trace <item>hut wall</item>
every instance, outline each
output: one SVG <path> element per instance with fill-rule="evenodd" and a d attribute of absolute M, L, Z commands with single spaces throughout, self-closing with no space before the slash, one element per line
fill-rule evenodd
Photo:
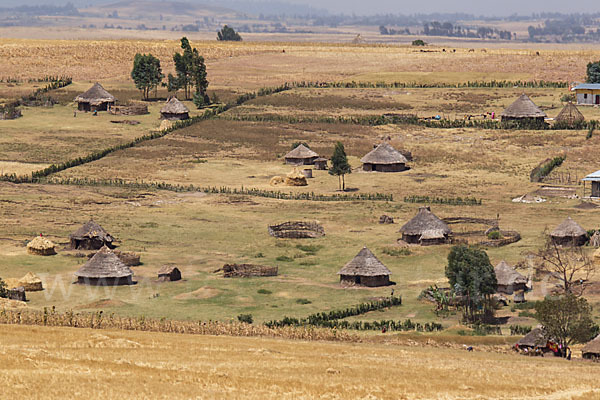
<path fill-rule="evenodd" d="M 293 165 L 314 165 L 314 160 L 318 157 L 313 157 L 309 158 L 285 158 L 286 164 Z"/>
<path fill-rule="evenodd" d="M 570 245 L 579 246 L 583 246 L 587 241 L 588 240 L 587 235 L 579 235 L 581 236 L 573 237 L 560 237 L 552 236 L 551 238 L 553 243 L 559 246 L 572 246 Z"/>
<path fill-rule="evenodd" d="M 591 197 L 600 197 L 600 182 L 598 181 L 592 181 Z"/>
<path fill-rule="evenodd" d="M 168 113 L 161 113 L 161 117 L 162 119 L 171 120 L 184 120 L 189 119 L 189 113 L 176 114 Z"/>
<path fill-rule="evenodd" d="M 379 276 L 364 276 L 344 275 L 340 275 L 340 280 L 341 284 L 346 285 L 360 285 L 370 287 L 386 286 L 390 284 L 389 280 L 389 276 L 385 275 Z"/>
<path fill-rule="evenodd" d="M 115 278 L 108 277 L 110 278 L 96 278 L 78 277 L 78 284 L 84 284 L 94 286 L 110 286 L 129 285 L 133 285 L 132 276 L 127 277 Z"/>
<path fill-rule="evenodd" d="M 442 237 L 444 238 L 426 239 L 421 239 L 417 242 L 423 246 L 438 245 L 446 244 L 448 241 L 448 237 Z"/>
<path fill-rule="evenodd" d="M 105 242 L 97 238 L 90 238 L 78 239 L 70 238 L 70 245 L 71 249 L 86 250 L 99 250 L 105 245 L 110 248 L 114 248 L 114 246 L 110 243 Z"/>
<path fill-rule="evenodd" d="M 315 162 L 315 169 L 320 170 L 326 170 L 327 168 L 327 161 L 323 161 L 325 162 Z"/>
<path fill-rule="evenodd" d="M 91 111 L 91 106 L 89 102 L 78 102 L 78 109 L 79 111 L 83 111 L 88 112 L 86 111 Z"/>
<path fill-rule="evenodd" d="M 8 290 L 8 299 L 13 300 L 23 301 L 23 302 L 27 301 L 26 298 L 26 292 L 25 290 L 22 286 L 20 287 Z"/>
<path fill-rule="evenodd" d="M 579 105 L 600 105 L 600 90 L 584 89 L 576 89 L 577 103 Z"/>
<path fill-rule="evenodd" d="M 524 291 L 527 289 L 525 284 L 511 284 L 509 285 L 498 285 L 497 288 L 497 293 L 503 293 L 501 294 L 511 295 L 519 291 Z"/>
<path fill-rule="evenodd" d="M 420 244 L 420 234 L 418 235 L 411 235 L 403 234 L 402 236 L 402 240 L 410 244 Z"/>
<path fill-rule="evenodd" d="M 407 170 L 406 166 L 402 163 L 394 164 L 371 164 L 367 163 L 363 165 L 363 170 L 371 172 L 371 171 L 380 172 L 401 172 Z"/>
<path fill-rule="evenodd" d="M 517 121 L 526 123 L 529 122 L 533 124 L 534 123 L 544 123 L 546 118 L 542 117 L 528 117 L 520 118 L 503 116 L 501 119 L 503 121 Z"/>

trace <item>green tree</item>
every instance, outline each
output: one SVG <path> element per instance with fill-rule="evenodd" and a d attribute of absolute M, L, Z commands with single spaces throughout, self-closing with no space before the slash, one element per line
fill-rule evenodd
<path fill-rule="evenodd" d="M 590 83 L 600 83 L 600 61 L 596 61 L 598 62 L 590 62 L 587 66 L 587 82 Z"/>
<path fill-rule="evenodd" d="M 133 68 L 131 72 L 131 76 L 137 88 L 142 91 L 143 99 L 147 100 L 152 89 L 156 89 L 163 79 L 164 78 L 159 59 L 150 54 L 143 54 L 137 53 L 134 58 Z"/>
<path fill-rule="evenodd" d="M 412 41 L 412 46 L 425 46 L 426 44 L 423 40 L 419 39 Z"/>
<path fill-rule="evenodd" d="M 464 314 L 465 318 L 468 322 L 475 322 L 477 310 L 481 308 L 485 314 L 494 313 L 491 295 L 495 293 L 497 286 L 497 282 L 495 272 L 485 251 L 463 245 L 457 245 L 452 248 L 448 256 L 448 263 L 445 270 L 445 274 L 448 279 L 451 286 L 456 294 L 463 297 Z"/>
<path fill-rule="evenodd" d="M 584 343 L 594 338 L 598 332 L 598 326 L 592 321 L 592 308 L 588 303 L 586 299 L 582 297 L 577 297 L 572 294 L 568 294 L 557 298 L 547 298 L 542 301 L 538 301 L 535 307 L 536 313 L 535 317 L 539 321 L 543 328 L 547 337 L 556 341 L 564 348 L 576 343 Z"/>
<path fill-rule="evenodd" d="M 351 174 L 351 167 L 347 160 L 347 156 L 345 152 L 344 145 L 338 141 L 335 146 L 333 154 L 331 159 L 332 165 L 328 172 L 331 175 L 338 176 L 339 189 L 345 190 L 345 174 Z"/>
<path fill-rule="evenodd" d="M 170 91 L 175 91 L 180 89 L 184 90 L 185 99 L 189 99 L 193 88 L 195 87 L 195 92 L 200 94 L 204 98 L 209 83 L 207 79 L 207 75 L 205 61 L 196 48 L 192 48 L 187 37 L 181 38 L 181 47 L 184 53 L 175 53 L 173 57 L 176 73 L 176 77 L 169 73 L 167 87 Z"/>
<path fill-rule="evenodd" d="M 217 32 L 217 40 L 220 41 L 242 41 L 242 37 L 232 28 L 225 24 L 221 30 L 221 31 Z"/>

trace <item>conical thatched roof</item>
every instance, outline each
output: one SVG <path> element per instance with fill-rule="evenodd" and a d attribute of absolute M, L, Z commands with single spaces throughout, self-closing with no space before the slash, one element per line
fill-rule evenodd
<path fill-rule="evenodd" d="M 71 239 L 81 240 L 86 239 L 97 238 L 101 240 L 106 243 L 112 243 L 115 239 L 98 224 L 94 221 L 90 220 L 70 235 Z"/>
<path fill-rule="evenodd" d="M 563 122 L 572 124 L 578 122 L 586 120 L 578 109 L 572 102 L 568 102 L 555 119 L 556 122 Z"/>
<path fill-rule="evenodd" d="M 504 261 L 500 261 L 494 268 L 497 280 L 497 285 L 508 286 L 516 284 L 526 284 L 528 279 L 518 272 Z"/>
<path fill-rule="evenodd" d="M 174 265 L 164 265 L 159 269 L 158 274 L 159 275 L 164 275 L 171 274 L 174 270 L 178 270 L 178 268 Z"/>
<path fill-rule="evenodd" d="M 160 113 L 167 114 L 185 114 L 189 112 L 189 110 L 183 103 L 173 96 L 169 99 L 165 105 L 161 108 Z"/>
<path fill-rule="evenodd" d="M 502 112 L 501 117 L 516 118 L 537 118 L 546 117 L 546 115 L 526 94 L 522 94 L 518 99 Z"/>
<path fill-rule="evenodd" d="M 360 162 L 367 164 L 404 164 L 408 161 L 405 156 L 392 147 L 389 143 L 382 143 L 362 158 Z"/>
<path fill-rule="evenodd" d="M 301 159 L 307 159 L 320 156 L 318 154 L 302 144 L 301 144 L 294 148 L 293 150 L 286 154 L 284 158 Z"/>
<path fill-rule="evenodd" d="M 442 235 L 447 235 L 451 233 L 451 230 L 448 225 L 432 213 L 429 207 L 420 207 L 417 215 L 400 228 L 400 232 L 407 235 L 422 235 L 424 234 L 428 236 L 433 232 L 429 231 L 437 231 L 436 234 L 442 233 Z"/>
<path fill-rule="evenodd" d="M 569 216 L 559 225 L 551 232 L 550 236 L 555 237 L 561 238 L 570 237 L 578 237 L 583 235 L 587 235 L 587 231 L 586 231 L 576 222 Z"/>
<path fill-rule="evenodd" d="M 548 341 L 548 340 L 545 336 L 543 329 L 540 327 L 536 327 L 531 331 L 524 337 L 516 343 L 520 346 L 527 346 L 534 347 L 538 346 L 545 347 Z"/>
<path fill-rule="evenodd" d="M 74 274 L 75 276 L 83 278 L 101 279 L 102 278 L 118 278 L 131 277 L 133 273 L 130 268 L 123 263 L 108 247 L 104 246 Z"/>
<path fill-rule="evenodd" d="M 391 275 L 391 271 L 380 261 L 376 257 L 367 247 L 363 247 L 363 249 L 348 263 L 338 272 L 338 275 L 357 276 L 374 276 Z"/>
<path fill-rule="evenodd" d="M 43 286 L 42 281 L 37 275 L 32 272 L 28 272 L 25 276 L 18 280 L 18 286 L 22 286 L 27 291 L 39 291 L 43 290 Z"/>
<path fill-rule="evenodd" d="M 74 99 L 75 102 L 84 102 L 89 103 L 95 105 L 107 102 L 115 102 L 116 98 L 104 89 L 99 83 L 95 83 L 91 88 L 82 94 L 81 94 Z"/>
<path fill-rule="evenodd" d="M 582 353 L 585 354 L 589 353 L 596 354 L 600 354 L 600 336 L 599 334 L 596 338 L 586 344 L 582 349 Z"/>

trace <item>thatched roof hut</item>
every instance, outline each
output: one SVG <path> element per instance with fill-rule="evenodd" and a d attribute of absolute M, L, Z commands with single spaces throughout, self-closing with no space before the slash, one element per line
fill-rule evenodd
<path fill-rule="evenodd" d="M 99 83 L 95 83 L 91 88 L 82 94 L 79 95 L 73 100 L 78 103 L 78 109 L 81 111 L 105 111 L 116 102 L 116 98 L 102 87 Z"/>
<path fill-rule="evenodd" d="M 54 243 L 48 239 L 41 236 L 37 236 L 27 244 L 27 251 L 31 254 L 35 255 L 48 256 L 56 254 L 55 247 Z"/>
<path fill-rule="evenodd" d="M 90 220 L 70 235 L 70 246 L 72 249 L 97 250 L 107 245 L 110 248 L 114 248 L 113 243 L 114 239 L 107 231 L 94 221 Z"/>
<path fill-rule="evenodd" d="M 522 94 L 519 98 L 501 113 L 501 117 L 503 121 L 508 120 L 537 120 L 542 123 L 547 116 L 526 94 Z"/>
<path fill-rule="evenodd" d="M 405 156 L 395 149 L 388 143 L 382 143 L 375 148 L 361 159 L 364 171 L 389 172 L 399 172 L 407 169 L 406 164 L 408 160 Z"/>
<path fill-rule="evenodd" d="M 130 268 L 123 263 L 108 247 L 104 246 L 99 251 L 74 274 L 78 279 L 78 283 L 92 285 L 101 285 L 105 286 L 112 285 L 129 285 L 133 283 L 132 280 L 133 273 Z"/>
<path fill-rule="evenodd" d="M 539 347 L 543 348 L 547 347 L 548 339 L 545 334 L 542 328 L 538 326 L 530 331 L 530 332 L 516 343 L 516 346 L 520 348 L 532 348 Z"/>
<path fill-rule="evenodd" d="M 168 120 L 182 120 L 189 119 L 189 109 L 180 101 L 176 97 L 172 96 L 160 110 L 161 119 Z"/>
<path fill-rule="evenodd" d="M 181 272 L 176 266 L 172 265 L 164 265 L 159 269 L 158 274 L 158 280 L 164 282 L 181 280 Z"/>
<path fill-rule="evenodd" d="M 286 164 L 297 165 L 313 165 L 315 161 L 320 156 L 303 144 L 300 144 L 291 151 L 284 156 Z"/>
<path fill-rule="evenodd" d="M 417 215 L 401 227 L 400 231 L 402 234 L 402 240 L 408 243 L 426 245 L 447 243 L 452 232 L 447 224 L 431 212 L 430 207 L 420 207 Z"/>
<path fill-rule="evenodd" d="M 328 159 L 326 158 L 320 157 L 314 160 L 314 165 L 316 170 L 327 170 L 328 168 Z"/>
<path fill-rule="evenodd" d="M 563 123 L 567 125 L 573 125 L 577 123 L 585 120 L 584 116 L 572 102 L 568 102 L 555 119 L 555 122 L 559 123 Z"/>
<path fill-rule="evenodd" d="M 507 295 L 511 295 L 515 292 L 521 292 L 526 290 L 527 278 L 525 277 L 503 260 L 495 266 L 494 270 L 497 278 L 497 293 L 502 293 Z"/>
<path fill-rule="evenodd" d="M 582 246 L 587 242 L 588 238 L 587 231 L 583 228 L 569 216 L 550 233 L 550 237 L 554 243 L 561 246 L 566 245 Z"/>
<path fill-rule="evenodd" d="M 599 334 L 596 338 L 586 344 L 582 349 L 582 354 L 583 358 L 590 359 L 600 359 L 600 336 Z"/>
<path fill-rule="evenodd" d="M 338 272 L 340 276 L 340 282 L 345 285 L 360 285 L 373 287 L 390 285 L 389 276 L 392 272 L 365 246 L 359 253 Z"/>

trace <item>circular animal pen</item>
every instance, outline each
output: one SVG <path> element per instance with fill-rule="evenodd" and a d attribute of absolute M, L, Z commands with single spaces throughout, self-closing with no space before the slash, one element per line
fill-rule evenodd
<path fill-rule="evenodd" d="M 276 225 L 271 225 L 268 227 L 268 231 L 271 236 L 278 238 L 290 238 L 294 239 L 311 238 L 316 238 L 324 236 L 325 234 L 323 227 L 315 222 L 295 221 L 291 221 Z"/>
<path fill-rule="evenodd" d="M 490 219 L 466 217 L 449 217 L 442 219 L 445 223 L 452 226 L 452 243 L 455 244 L 481 245 L 491 247 L 499 247 L 508 245 L 519 241 L 521 238 L 520 232 L 509 230 L 500 230 L 498 219 Z"/>

